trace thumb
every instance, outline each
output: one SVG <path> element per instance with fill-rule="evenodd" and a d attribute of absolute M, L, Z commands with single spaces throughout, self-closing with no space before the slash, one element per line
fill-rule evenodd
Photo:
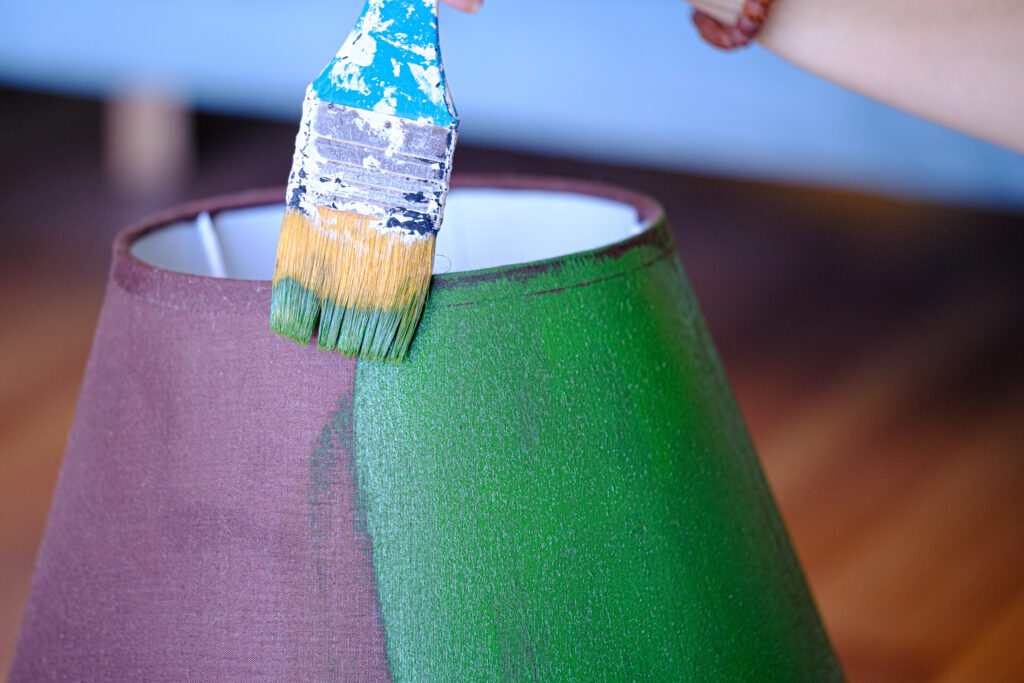
<path fill-rule="evenodd" d="M 476 13 L 482 5 L 483 0 L 441 0 L 446 4 L 456 9 L 471 13 Z"/>

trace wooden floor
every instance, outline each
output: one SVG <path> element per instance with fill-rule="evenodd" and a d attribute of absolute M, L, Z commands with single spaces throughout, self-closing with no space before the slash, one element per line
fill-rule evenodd
<path fill-rule="evenodd" d="M 456 161 L 457 173 L 477 170 L 546 173 L 614 181 L 654 194 L 667 206 L 680 249 L 843 665 L 851 681 L 1024 681 L 1024 374 L 1024 217 L 835 192 L 628 169 L 462 147 Z M 190 184 L 146 199 L 129 199 L 112 190 L 101 169 L 101 108 L 94 103 L 0 90 L 0 392 L 0 672 L 7 668 L 101 299 L 110 238 L 117 229 L 147 212 L 188 198 L 283 182 L 289 166 L 294 127 L 207 116 L 198 119 L 198 162 Z M 53 202 L 49 187 L 59 187 L 61 201 Z"/>

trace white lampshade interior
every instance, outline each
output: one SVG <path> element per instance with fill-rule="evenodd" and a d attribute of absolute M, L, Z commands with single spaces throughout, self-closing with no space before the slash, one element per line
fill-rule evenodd
<path fill-rule="evenodd" d="M 482 188 L 456 188 L 449 193 L 442 227 L 437 238 L 434 273 L 466 271 L 543 260 L 614 244 L 650 227 L 640 222 L 635 207 L 626 203 L 579 193 L 533 190 Z M 281 204 L 227 210 L 168 225 L 141 236 L 131 246 L 133 256 L 156 267 L 191 274 L 255 280 L 271 280 L 283 209 Z"/>

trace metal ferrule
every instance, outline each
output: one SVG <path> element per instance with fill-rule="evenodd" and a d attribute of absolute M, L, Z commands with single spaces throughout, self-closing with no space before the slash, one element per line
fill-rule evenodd
<path fill-rule="evenodd" d="M 457 133 L 455 125 L 446 127 L 405 119 L 385 113 L 363 110 L 321 101 L 310 87 L 306 95 L 288 187 L 288 204 L 312 215 L 321 207 L 379 217 L 381 230 L 397 229 L 415 235 L 435 233 L 440 226 L 449 180 Z"/>

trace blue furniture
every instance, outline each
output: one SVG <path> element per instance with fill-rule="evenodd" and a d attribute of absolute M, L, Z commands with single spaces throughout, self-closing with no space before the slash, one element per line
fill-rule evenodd
<path fill-rule="evenodd" d="M 853 187 L 894 194 L 1007 207 L 1024 207 L 1024 156 L 952 132 L 835 87 L 801 71 L 757 47 L 738 54 L 722 54 L 701 43 L 690 25 L 688 6 L 677 0 L 488 0 L 477 17 L 442 8 L 441 33 L 445 62 L 465 142 L 657 167 Z M 304 87 L 332 57 L 362 8 L 362 0 L 248 0 L 35 0 L 28 2 L 0 1 L 0 83 L 100 96 L 139 85 L 165 87 L 199 108 L 297 120 Z"/>

